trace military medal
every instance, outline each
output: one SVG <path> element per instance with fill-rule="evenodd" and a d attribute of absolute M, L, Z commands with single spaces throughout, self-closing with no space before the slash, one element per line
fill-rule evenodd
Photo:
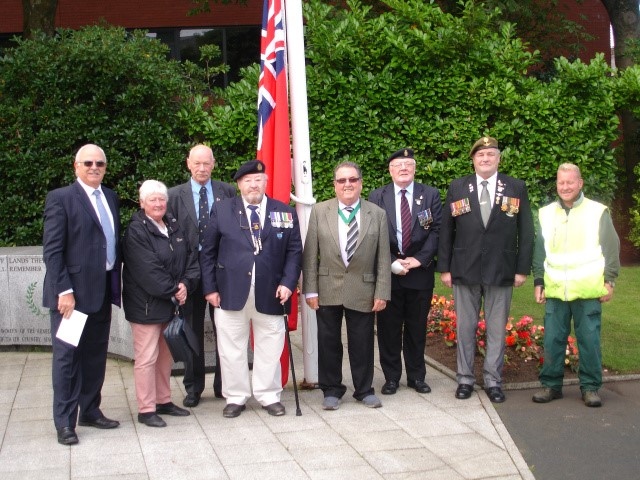
<path fill-rule="evenodd" d="M 459 200 L 450 204 L 451 211 L 451 215 L 454 217 L 467 213 L 471 211 L 470 203 L 468 198 L 464 198 L 466 199 Z"/>
<path fill-rule="evenodd" d="M 430 226 L 433 221 L 433 217 L 430 209 L 428 208 L 418 213 L 418 218 L 420 225 L 424 228 L 422 229 L 428 230 Z"/>
<path fill-rule="evenodd" d="M 516 198 L 504 196 L 502 200 L 501 211 L 505 212 L 507 216 L 512 217 L 519 212 L 519 205 L 520 201 L 519 198 Z"/>

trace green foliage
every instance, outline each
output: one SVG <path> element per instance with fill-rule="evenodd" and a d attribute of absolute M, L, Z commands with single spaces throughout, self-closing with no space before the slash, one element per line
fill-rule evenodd
<path fill-rule="evenodd" d="M 86 143 L 96 143 L 104 148 L 108 162 L 105 184 L 115 189 L 123 202 L 123 217 L 126 221 L 137 205 L 137 187 L 146 178 L 155 178 L 173 185 L 184 178 L 184 159 L 189 146 L 186 126 L 176 114 L 185 100 L 190 101 L 190 91 L 201 90 L 200 83 L 185 76 L 179 63 L 167 60 L 167 48 L 160 42 L 146 37 L 144 32 L 127 33 L 124 29 L 95 26 L 78 31 L 60 30 L 54 38 L 41 37 L 30 41 L 16 39 L 17 47 L 6 51 L 0 62 L 0 173 L 5 180 L 0 187 L 1 206 L 0 245 L 36 245 L 41 243 L 44 198 L 49 190 L 71 183 L 74 179 L 73 156 L 78 147 Z"/>
<path fill-rule="evenodd" d="M 578 164 L 584 172 L 588 195 L 609 202 L 615 190 L 617 169 L 611 144 L 617 137 L 618 122 L 613 94 L 615 81 L 601 56 L 587 65 L 562 59 L 556 63 L 557 76 L 545 83 L 528 75 L 528 69 L 537 62 L 537 53 L 530 53 L 514 33 L 513 25 L 499 21 L 498 12 L 489 12 L 469 1 L 456 16 L 443 13 L 434 3 L 417 0 L 386 0 L 389 11 L 378 13 L 354 0 L 347 1 L 348 9 L 337 9 L 317 0 L 304 3 L 309 121 L 314 189 L 318 201 L 333 196 L 331 171 L 338 162 L 351 159 L 361 165 L 365 178 L 363 194 L 389 181 L 386 162 L 388 154 L 404 146 L 414 147 L 418 160 L 417 180 L 436 186 L 444 194 L 451 179 L 472 172 L 468 151 L 476 139 L 485 134 L 499 138 L 503 151 L 502 171 L 527 181 L 534 207 L 549 201 L 555 194 L 555 174 L 558 164 L 569 161 Z M 245 78 L 224 92 L 225 103 L 212 109 L 215 128 L 204 134 L 230 167 L 239 158 L 251 158 L 255 149 L 255 116 L 257 69 L 246 69 Z"/>
<path fill-rule="evenodd" d="M 467 150 L 482 135 L 495 136 L 502 146 L 501 171 L 527 181 L 533 207 L 541 206 L 555 196 L 555 172 L 560 162 L 574 162 L 581 167 L 588 196 L 609 203 L 616 189 L 618 170 L 612 145 L 618 136 L 618 110 L 625 108 L 640 114 L 640 68 L 632 67 L 619 74 L 611 71 L 601 55 L 587 64 L 557 59 L 553 78 L 543 82 L 529 74 L 540 57 L 516 37 L 514 27 L 473 0 L 461 4 L 455 16 L 443 13 L 433 0 L 385 0 L 386 8 L 373 10 L 355 0 L 347 0 L 347 8 L 334 8 L 319 0 L 304 2 L 309 122 L 314 189 L 318 201 L 333 196 L 332 171 L 336 163 L 350 159 L 363 167 L 364 194 L 389 181 L 386 159 L 390 153 L 407 145 L 415 149 L 418 161 L 416 180 L 436 186 L 443 196 L 451 179 L 473 172 Z M 183 159 L 192 141 L 206 141 L 213 148 L 217 161 L 216 176 L 228 182 L 240 163 L 255 157 L 257 133 L 257 89 L 259 68 L 257 64 L 241 70 L 242 79 L 221 91 L 210 88 L 211 80 L 224 69 L 214 64 L 219 54 L 215 49 L 201 52 L 203 68 L 192 63 L 183 67 L 167 59 L 165 46 L 139 32 L 128 34 L 121 29 L 92 27 L 77 32 L 61 31 L 56 38 L 21 41 L 0 60 L 0 174 L 13 181 L 2 183 L 0 245 L 24 245 L 40 243 L 43 201 L 47 191 L 73 181 L 72 152 L 86 141 L 104 146 L 109 162 L 106 184 L 115 187 L 125 204 L 125 220 L 135 206 L 137 185 L 147 178 L 157 178 L 172 186 L 186 178 Z M 636 209 L 634 219 L 639 225 L 640 210 Z"/>

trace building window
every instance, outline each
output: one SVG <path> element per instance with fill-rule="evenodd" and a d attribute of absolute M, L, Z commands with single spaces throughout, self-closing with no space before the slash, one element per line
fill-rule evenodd
<path fill-rule="evenodd" d="M 226 87 L 229 83 L 240 79 L 240 69 L 258 62 L 260 58 L 260 35 L 261 30 L 259 26 L 200 28 L 174 28 L 150 29 L 148 35 L 161 41 L 170 48 L 170 57 L 180 61 L 188 60 L 200 65 L 199 56 L 199 49 L 201 45 L 216 44 L 221 49 L 221 62 L 229 66 L 229 71 L 225 74 L 219 76 L 215 82 L 216 86 Z"/>

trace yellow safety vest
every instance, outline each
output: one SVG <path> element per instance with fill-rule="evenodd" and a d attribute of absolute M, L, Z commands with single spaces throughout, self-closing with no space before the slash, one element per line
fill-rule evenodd
<path fill-rule="evenodd" d="M 607 207 L 599 203 L 583 197 L 581 201 L 573 206 L 568 215 L 558 201 L 539 209 L 539 218 L 546 254 L 544 269 L 545 295 L 550 298 L 558 298 L 566 301 L 599 298 L 607 293 L 604 283 L 604 271 L 605 261 L 599 239 L 599 228 L 601 215 Z"/>

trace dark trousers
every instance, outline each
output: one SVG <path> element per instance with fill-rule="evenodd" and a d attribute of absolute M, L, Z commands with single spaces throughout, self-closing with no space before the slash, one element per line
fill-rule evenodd
<path fill-rule="evenodd" d="M 200 354 L 196 355 L 192 354 L 192 358 L 190 362 L 186 362 L 183 383 L 187 393 L 202 394 L 205 388 L 205 363 L 204 340 L 204 321 L 207 304 L 200 284 L 197 289 L 190 295 L 185 308 L 185 318 L 192 328 L 198 337 Z M 216 346 L 215 359 L 216 364 L 215 368 L 213 388 L 215 393 L 221 394 L 221 384 L 220 363 L 218 349 Z M 214 308 L 209 306 L 210 317 L 213 325 L 213 332 L 217 342 L 217 333 L 214 318 Z"/>
<path fill-rule="evenodd" d="M 404 288 L 392 289 L 391 300 L 383 311 L 379 312 L 377 316 L 377 332 L 380 363 L 386 380 L 399 382 L 402 374 L 402 360 L 400 356 L 404 356 L 405 369 L 408 381 L 424 381 L 426 373 L 424 357 L 425 351 L 427 318 L 429 311 L 433 290 L 417 290 Z"/>
<path fill-rule="evenodd" d="M 326 397 L 330 396 L 340 398 L 346 393 L 346 387 L 342 382 L 343 345 L 341 336 L 343 314 L 346 321 L 349 358 L 354 389 L 353 397 L 360 400 L 375 392 L 372 387 L 374 364 L 374 322 L 375 314 L 371 312 L 361 312 L 345 308 L 341 306 L 320 306 L 316 313 L 318 329 L 318 364 L 319 386 Z"/>
<path fill-rule="evenodd" d="M 56 428 L 70 427 L 75 429 L 79 410 L 81 419 L 93 420 L 103 415 L 100 409 L 101 399 L 101 389 L 104 383 L 111 319 L 111 298 L 110 289 L 107 289 L 103 303 L 99 311 L 88 315 L 84 330 L 76 348 L 56 338 L 56 333 L 63 317 L 57 310 L 50 310 L 51 330 L 53 358 L 52 362 L 53 410 L 54 423 Z"/>
<path fill-rule="evenodd" d="M 602 306 L 598 299 L 578 299 L 566 302 L 555 298 L 546 298 L 544 325 L 545 329 L 544 344 L 544 362 L 539 377 L 543 386 L 558 390 L 562 390 L 565 366 L 564 362 L 567 345 L 567 339 L 571 331 L 571 319 L 573 318 L 575 334 L 577 338 L 579 353 L 579 373 L 580 387 L 582 391 L 601 389 L 602 381 L 601 328 L 601 318 Z"/>

